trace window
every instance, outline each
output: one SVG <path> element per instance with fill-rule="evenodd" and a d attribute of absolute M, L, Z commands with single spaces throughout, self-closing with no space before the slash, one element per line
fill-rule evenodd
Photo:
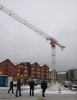
<path fill-rule="evenodd" d="M 34 70 L 34 68 L 32 68 L 30 69 Z"/>
<path fill-rule="evenodd" d="M 37 70 L 40 71 L 40 69 Z"/>
<path fill-rule="evenodd" d="M 21 69 L 16 70 L 19 72 L 20 70 Z"/>
<path fill-rule="evenodd" d="M 45 76 L 40 76 L 43 78 Z"/>
<path fill-rule="evenodd" d="M 30 73 L 35 73 L 33 71 Z"/>
<path fill-rule="evenodd" d="M 23 74 L 24 70 L 25 69 L 21 68 L 21 74 Z"/>
<path fill-rule="evenodd" d="M 34 77 L 34 75 L 31 75 L 31 77 Z"/>
<path fill-rule="evenodd" d="M 35 65 L 35 68 L 37 68 L 37 65 Z"/>
<path fill-rule="evenodd" d="M 38 79 L 40 76 L 37 76 Z"/>
<path fill-rule="evenodd" d="M 24 71 L 27 72 L 27 70 Z"/>
<path fill-rule="evenodd" d="M 23 65 L 21 65 L 21 68 L 23 68 Z"/>
<path fill-rule="evenodd" d="M 17 73 L 17 77 L 18 76 L 21 74 Z"/>
<path fill-rule="evenodd" d="M 40 72 L 37 73 L 40 74 Z"/>
<path fill-rule="evenodd" d="M 20 65 L 18 65 L 18 68 L 20 68 Z"/>

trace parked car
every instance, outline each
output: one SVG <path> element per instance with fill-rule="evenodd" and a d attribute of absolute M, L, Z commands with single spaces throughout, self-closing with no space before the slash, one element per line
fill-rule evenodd
<path fill-rule="evenodd" d="M 69 86 L 73 85 L 72 84 L 72 82 L 70 81 L 62 81 L 62 85 L 64 85 L 64 87 L 69 88 Z"/>
<path fill-rule="evenodd" d="M 77 91 L 77 85 L 73 84 L 72 86 L 72 90 L 75 91 Z"/>

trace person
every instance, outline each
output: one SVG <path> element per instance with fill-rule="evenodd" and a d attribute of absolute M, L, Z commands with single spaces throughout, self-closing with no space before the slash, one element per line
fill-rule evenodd
<path fill-rule="evenodd" d="M 34 96 L 34 87 L 35 83 L 32 78 L 30 82 L 29 81 L 30 91 L 30 97 L 31 95 Z"/>
<path fill-rule="evenodd" d="M 16 97 L 18 97 L 18 90 L 19 92 L 19 96 L 23 96 L 21 94 L 21 86 L 20 77 L 17 82 L 17 88 L 16 93 Z"/>
<path fill-rule="evenodd" d="M 13 90 L 13 81 L 11 81 L 10 84 L 10 90 L 9 88 L 8 93 L 9 93 L 11 89 L 13 94 L 14 93 Z"/>
<path fill-rule="evenodd" d="M 45 97 L 45 92 L 47 88 L 47 83 L 44 79 L 41 83 L 42 92 L 42 96 Z"/>

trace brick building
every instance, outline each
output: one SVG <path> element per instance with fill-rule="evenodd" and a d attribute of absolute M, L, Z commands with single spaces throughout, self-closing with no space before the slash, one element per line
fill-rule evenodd
<path fill-rule="evenodd" d="M 4 61 L 0 63 L 0 75 L 5 75 L 12 76 L 14 80 L 18 80 L 16 79 L 21 78 L 21 80 L 28 79 L 30 78 L 37 79 L 41 80 L 46 79 L 48 80 L 49 78 L 49 67 L 47 65 L 43 65 L 41 66 L 36 62 L 32 64 L 31 64 L 28 62 L 23 62 L 16 65 L 15 65 L 8 59 L 4 60 Z"/>
<path fill-rule="evenodd" d="M 41 74 L 40 78 L 43 80 L 44 79 L 49 80 L 49 67 L 45 64 L 46 65 L 42 65 L 41 68 L 41 73 L 40 76 Z"/>
<path fill-rule="evenodd" d="M 32 64 L 31 65 L 31 69 L 30 76 L 31 78 L 43 80 L 44 79 L 49 79 L 49 67 L 46 65 L 44 65 L 40 66 L 37 62 Z"/>
<path fill-rule="evenodd" d="M 5 60 L 1 62 L 0 63 L 0 75 L 7 75 L 12 77 L 16 77 L 16 72 L 17 74 L 15 67 L 15 65 L 8 59 Z"/>
<path fill-rule="evenodd" d="M 30 78 L 31 78 L 38 79 L 36 78 L 40 79 L 41 69 L 40 70 L 40 66 L 36 61 L 35 63 L 31 64 L 30 74 Z"/>
<path fill-rule="evenodd" d="M 29 78 L 29 63 L 24 62 L 26 63 L 21 63 L 16 65 L 17 75 L 16 77 L 18 78 L 16 79 L 21 78 L 22 81 L 24 78 Z"/>

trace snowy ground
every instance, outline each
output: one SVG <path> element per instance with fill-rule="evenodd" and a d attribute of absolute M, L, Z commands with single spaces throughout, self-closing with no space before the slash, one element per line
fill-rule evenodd
<path fill-rule="evenodd" d="M 58 84 L 53 84 L 53 85 L 47 88 L 46 93 L 46 94 L 74 94 L 77 93 L 77 92 L 75 92 L 71 90 L 69 90 L 69 89 L 62 86 L 61 86 L 60 91 L 60 93 L 59 92 L 59 87 L 60 85 Z M 40 85 L 36 86 L 35 85 L 35 89 L 34 92 L 40 94 L 42 91 L 40 87 Z M 22 92 L 29 93 L 29 86 L 27 86 L 25 87 L 24 85 L 23 89 L 24 91 Z"/>
<path fill-rule="evenodd" d="M 75 91 L 69 90 L 69 89 L 62 86 L 61 87 L 60 89 L 60 93 L 59 92 L 59 86 L 61 85 L 58 84 L 53 84 L 53 85 L 48 87 L 46 91 L 46 94 L 71 94 L 76 94 L 77 92 L 77 91 Z M 35 86 L 35 88 L 34 92 L 38 94 L 41 94 L 42 90 L 41 91 L 40 85 L 36 85 L 38 86 Z M 29 88 L 31 88 L 27 85 L 22 87 L 22 92 L 27 93 L 29 93 Z M 9 87 L 0 87 L 0 89 L 9 89 Z M 16 89 L 16 87 L 13 88 Z"/>

